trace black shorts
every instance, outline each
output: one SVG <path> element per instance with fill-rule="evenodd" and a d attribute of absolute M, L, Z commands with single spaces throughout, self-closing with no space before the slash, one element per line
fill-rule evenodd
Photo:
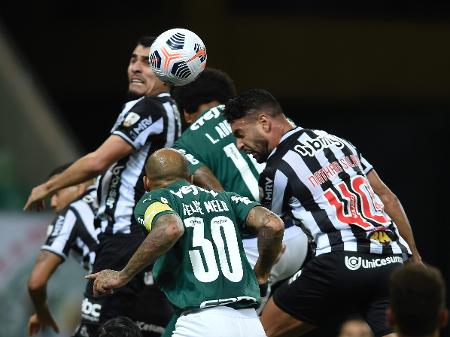
<path fill-rule="evenodd" d="M 381 336 L 394 332 L 387 324 L 386 317 L 386 310 L 389 304 L 388 295 L 389 297 L 388 283 L 391 272 L 402 264 L 402 257 L 397 255 L 383 255 L 338 251 L 313 257 L 304 268 L 285 283 L 274 293 L 273 300 L 278 307 L 292 316 L 302 321 L 319 326 L 332 317 L 344 317 L 350 314 L 358 313 L 364 317 L 376 336 Z"/>
<path fill-rule="evenodd" d="M 163 329 L 170 319 L 173 313 L 173 309 L 163 293 L 154 286 L 147 286 L 144 281 L 149 270 L 147 269 L 140 273 L 127 284 L 123 287 L 116 289 L 112 295 L 107 295 L 96 297 L 93 296 L 93 282 L 89 281 L 86 287 L 84 304 L 88 301 L 93 304 L 96 309 L 95 312 L 82 312 L 82 317 L 80 325 L 77 331 L 81 329 L 85 326 L 85 330 L 91 331 L 90 337 L 96 336 L 96 331 L 99 325 L 112 318 L 120 316 L 126 316 L 137 322 L 138 326 L 140 327 L 144 337 L 153 337 L 160 336 Z M 139 233 L 133 234 L 125 234 L 105 235 L 101 238 L 93 268 L 93 272 L 97 272 L 105 269 L 122 270 L 142 242 L 144 237 Z"/>

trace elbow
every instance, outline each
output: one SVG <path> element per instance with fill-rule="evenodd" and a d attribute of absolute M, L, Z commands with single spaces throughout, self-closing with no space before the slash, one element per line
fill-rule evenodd
<path fill-rule="evenodd" d="M 45 283 L 42 279 L 35 277 L 32 275 L 28 281 L 28 291 L 30 294 L 37 293 L 43 290 L 46 286 L 46 281 Z"/>
<path fill-rule="evenodd" d="M 383 193 L 385 194 L 380 195 L 380 197 L 384 205 L 387 206 L 388 206 L 400 203 L 399 202 L 397 195 L 390 191 L 387 193 Z"/>
<path fill-rule="evenodd" d="M 275 221 L 272 221 L 271 227 L 275 237 L 283 237 L 284 233 L 284 223 L 278 216 Z"/>
<path fill-rule="evenodd" d="M 166 232 L 167 237 L 170 242 L 176 242 L 184 233 L 184 227 L 179 223 L 175 221 L 167 227 Z"/>

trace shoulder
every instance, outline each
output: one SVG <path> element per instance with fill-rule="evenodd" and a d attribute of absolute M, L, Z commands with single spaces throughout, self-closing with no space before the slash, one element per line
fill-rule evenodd
<path fill-rule="evenodd" d="M 164 189 L 158 189 L 148 192 L 145 193 L 141 198 L 136 205 L 136 210 L 139 211 L 139 210 L 145 212 L 146 208 L 151 204 L 155 202 L 159 202 L 168 203 L 172 200 L 171 192 L 167 189 L 163 188 Z"/>
<path fill-rule="evenodd" d="M 172 99 L 168 96 L 159 97 L 159 96 L 154 97 L 146 96 L 137 101 L 132 105 L 127 114 L 134 113 L 140 115 L 149 115 L 154 118 L 158 118 L 164 115 L 165 111 L 164 107 L 164 103 L 168 102 L 173 103 Z"/>

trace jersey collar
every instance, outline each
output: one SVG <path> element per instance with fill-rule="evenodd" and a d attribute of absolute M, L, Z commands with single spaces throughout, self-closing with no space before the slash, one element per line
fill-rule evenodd
<path fill-rule="evenodd" d="M 280 144 L 293 134 L 303 129 L 302 127 L 298 126 L 293 129 L 287 132 L 281 137 L 279 142 L 277 146 L 277 147 L 274 148 L 268 157 L 267 160 L 275 153 Z"/>

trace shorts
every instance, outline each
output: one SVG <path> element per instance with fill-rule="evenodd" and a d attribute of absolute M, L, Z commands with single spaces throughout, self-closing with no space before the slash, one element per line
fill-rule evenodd
<path fill-rule="evenodd" d="M 176 321 L 173 337 L 202 337 L 206 336 L 223 337 L 265 337 L 266 335 L 262 325 L 256 313 L 255 309 L 235 309 L 225 306 L 219 306 L 192 312 L 188 314 L 182 314 Z"/>
<path fill-rule="evenodd" d="M 92 289 L 93 282 L 89 281 L 86 287 L 85 296 L 85 300 L 97 305 L 96 310 L 99 314 L 95 318 L 86 316 L 83 312 L 80 327 L 87 326 L 86 330 L 92 331 L 89 337 L 95 337 L 99 325 L 112 318 L 120 316 L 126 316 L 135 321 L 141 329 L 144 337 L 156 337 L 161 335 L 166 325 L 169 321 L 173 313 L 173 309 L 163 293 L 155 285 L 146 285 L 144 281 L 147 277 L 150 267 L 139 274 L 123 287 L 116 289 L 112 295 L 107 295 L 94 297 Z M 93 268 L 93 273 L 106 269 L 121 270 L 128 262 L 131 257 L 140 245 L 144 237 L 139 233 L 125 234 L 105 235 L 101 238 Z"/>
<path fill-rule="evenodd" d="M 304 268 L 292 277 L 274 293 L 273 298 L 276 305 L 285 312 L 298 319 L 316 326 L 320 326 L 331 317 L 343 317 L 356 313 L 364 317 L 376 336 L 383 336 L 393 332 L 386 322 L 386 310 L 389 305 L 389 296 L 388 283 L 391 272 L 396 268 L 402 265 L 403 258 L 398 255 L 382 255 L 341 251 L 315 256 L 306 264 Z"/>
<path fill-rule="evenodd" d="M 272 285 L 280 281 L 287 279 L 297 272 L 302 266 L 307 256 L 309 247 L 307 238 L 302 229 L 296 226 L 293 226 L 285 229 L 283 240 L 283 244 L 287 247 L 278 262 L 272 267 L 269 279 L 269 283 Z M 252 267 L 254 267 L 257 261 L 259 255 L 258 251 L 257 238 L 243 239 L 243 247 L 245 251 L 247 259 Z"/>

